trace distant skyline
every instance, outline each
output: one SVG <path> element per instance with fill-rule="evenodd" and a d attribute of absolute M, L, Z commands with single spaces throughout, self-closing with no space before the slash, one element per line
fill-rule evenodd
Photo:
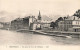
<path fill-rule="evenodd" d="M 41 15 L 44 15 L 52 17 L 54 19 L 59 18 L 54 16 L 56 15 L 64 15 L 62 16 L 66 15 L 64 16 L 69 15 L 73 15 L 75 11 L 78 11 L 76 10 L 80 9 L 80 0 L 0 0 L 0 11 L 4 11 L 15 14 L 24 16 L 25 15 L 33 15 L 37 16 L 39 11 L 41 12 Z M 7 15 L 7 17 L 8 17 L 8 16 Z M 10 17 L 10 16 L 9 15 L 9 17 Z M 19 16 L 18 15 L 18 17 L 19 17 Z"/>

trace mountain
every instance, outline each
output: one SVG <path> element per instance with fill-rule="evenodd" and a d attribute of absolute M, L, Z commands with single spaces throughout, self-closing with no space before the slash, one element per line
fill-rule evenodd
<path fill-rule="evenodd" d="M 4 11 L 0 11 L 0 22 L 9 22 L 19 17 L 21 17 L 22 18 L 28 16 L 26 15 L 31 16 L 33 15 L 29 14 L 23 13 L 18 14 L 20 13 L 12 13 Z M 47 15 L 42 15 L 42 20 L 50 20 L 54 21 L 58 19 L 56 18 L 63 17 L 60 15 L 53 15 L 45 16 Z M 37 19 L 37 16 L 36 17 Z"/>
<path fill-rule="evenodd" d="M 59 17 L 64 17 L 66 15 L 50 15 L 50 19 L 51 17 L 52 21 L 56 21 Z"/>
<path fill-rule="evenodd" d="M 19 17 L 19 15 L 12 13 L 7 12 L 5 11 L 1 11 L 0 14 L 0 22 L 9 22 L 13 20 L 18 17 Z"/>
<path fill-rule="evenodd" d="M 40 18 L 43 18 L 41 19 L 45 21 L 48 20 L 49 21 L 53 19 L 45 15 L 44 15 Z"/>

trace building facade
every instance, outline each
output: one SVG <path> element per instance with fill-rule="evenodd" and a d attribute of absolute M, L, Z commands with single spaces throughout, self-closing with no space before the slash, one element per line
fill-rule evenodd
<path fill-rule="evenodd" d="M 73 31 L 78 32 L 80 32 L 80 20 L 77 20 L 73 21 L 72 25 L 73 27 Z"/>
<path fill-rule="evenodd" d="M 33 29 L 38 30 L 50 27 L 50 22 L 51 24 L 52 19 L 48 18 L 50 17 L 45 16 L 41 16 L 40 10 L 39 12 L 37 21 L 32 23 L 32 25 Z"/>
<path fill-rule="evenodd" d="M 35 20 L 36 22 L 36 20 L 35 16 L 28 16 L 24 18 L 18 18 L 12 21 L 11 22 L 11 28 L 12 30 L 25 29 L 29 30 L 30 28 L 31 22 L 32 24 Z"/>
<path fill-rule="evenodd" d="M 0 29 L 3 28 L 3 23 L 0 22 Z"/>
<path fill-rule="evenodd" d="M 35 16 L 28 16 L 24 18 L 18 18 L 12 21 L 11 22 L 11 29 L 15 30 L 22 29 L 35 30 L 41 30 L 41 29 L 46 27 L 50 27 L 50 19 L 48 17 L 47 20 L 43 20 L 43 15 L 42 17 L 40 12 L 39 10 L 38 18 L 36 20 Z M 45 17 L 45 19 L 46 19 L 46 18 Z"/>
<path fill-rule="evenodd" d="M 70 16 L 72 17 L 69 16 L 67 17 L 65 17 L 67 18 L 62 21 L 58 22 L 58 29 L 61 31 L 71 31 L 76 32 L 80 32 L 80 18 L 79 18 L 75 16 Z"/>
<path fill-rule="evenodd" d="M 30 29 L 33 30 L 41 30 L 41 18 L 42 20 L 41 15 L 39 10 L 38 19 L 37 17 L 36 21 L 32 22 L 30 25 Z"/>

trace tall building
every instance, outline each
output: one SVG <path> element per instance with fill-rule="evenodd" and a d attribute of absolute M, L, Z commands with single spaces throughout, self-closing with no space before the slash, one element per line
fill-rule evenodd
<path fill-rule="evenodd" d="M 41 14 L 39 10 L 38 21 L 39 22 L 41 22 Z"/>
<path fill-rule="evenodd" d="M 38 16 L 38 17 L 36 22 L 31 23 L 31 26 L 30 26 L 32 30 L 37 30 L 38 28 L 38 30 L 50 27 L 50 22 L 51 24 L 52 19 L 50 19 L 50 18 L 46 16 L 42 16 L 40 12 L 40 10 Z"/>
<path fill-rule="evenodd" d="M 40 10 L 38 16 L 38 17 L 36 21 L 35 21 L 30 24 L 30 29 L 33 30 L 40 30 L 41 28 L 41 17 Z"/>

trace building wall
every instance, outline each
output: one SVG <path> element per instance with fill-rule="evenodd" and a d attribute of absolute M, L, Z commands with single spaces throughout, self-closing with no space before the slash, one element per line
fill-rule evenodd
<path fill-rule="evenodd" d="M 27 16 L 29 17 L 15 19 L 16 20 L 11 21 L 11 29 L 15 29 L 13 30 L 20 29 L 30 29 L 31 25 L 30 27 L 31 23 L 32 23 L 37 20 L 36 19 L 34 16 Z"/>
<path fill-rule="evenodd" d="M 58 29 L 62 31 L 69 31 L 69 29 L 73 27 L 72 24 L 72 20 L 63 20 L 65 21 L 60 21 L 58 24 Z"/>
<path fill-rule="evenodd" d="M 29 29 L 29 18 L 27 16 L 25 19 L 24 17 L 22 24 L 24 29 Z"/>
<path fill-rule="evenodd" d="M 76 32 L 80 32 L 80 20 L 66 20 L 64 21 L 60 21 L 58 24 L 58 29 L 61 31 L 71 31 Z"/>
<path fill-rule="evenodd" d="M 3 25 L 2 29 L 9 29 L 10 25 L 10 23 L 6 23 L 8 22 L 1 24 Z"/>
<path fill-rule="evenodd" d="M 31 23 L 36 22 L 37 22 L 37 18 L 36 20 L 35 16 L 31 16 L 30 18 L 29 16 L 29 27 Z"/>
<path fill-rule="evenodd" d="M 17 19 L 16 19 L 12 21 L 11 22 L 11 28 L 12 30 L 23 29 L 29 29 L 29 18 L 19 18 Z"/>
<path fill-rule="evenodd" d="M 41 24 L 39 23 L 31 23 L 30 28 L 30 30 L 41 30 Z"/>
<path fill-rule="evenodd" d="M 37 24 L 33 24 L 33 30 L 36 30 L 37 26 Z"/>
<path fill-rule="evenodd" d="M 72 25 L 80 25 L 80 20 L 76 20 L 72 22 Z"/>
<path fill-rule="evenodd" d="M 73 31 L 76 32 L 80 32 L 80 20 L 76 20 L 72 22 L 73 27 Z"/>
<path fill-rule="evenodd" d="M 11 21 L 11 29 L 14 30 L 23 28 L 23 21 L 21 20 L 13 20 L 15 21 Z"/>
<path fill-rule="evenodd" d="M 80 32 L 80 28 L 76 28 L 72 30 L 75 32 Z"/>
<path fill-rule="evenodd" d="M 3 24 L 0 23 L 0 28 L 3 28 Z"/>
<path fill-rule="evenodd" d="M 50 23 L 42 23 L 41 26 L 41 28 L 46 28 L 50 27 Z"/>
<path fill-rule="evenodd" d="M 58 21 L 58 28 L 60 31 L 64 31 L 64 21 L 60 21 L 59 23 Z"/>
<path fill-rule="evenodd" d="M 41 20 L 42 23 L 51 23 L 53 21 L 49 20 Z"/>
<path fill-rule="evenodd" d="M 72 28 L 72 20 L 68 20 L 64 21 L 64 28 L 65 26 L 64 30 L 66 31 L 69 31 L 69 28 Z"/>

